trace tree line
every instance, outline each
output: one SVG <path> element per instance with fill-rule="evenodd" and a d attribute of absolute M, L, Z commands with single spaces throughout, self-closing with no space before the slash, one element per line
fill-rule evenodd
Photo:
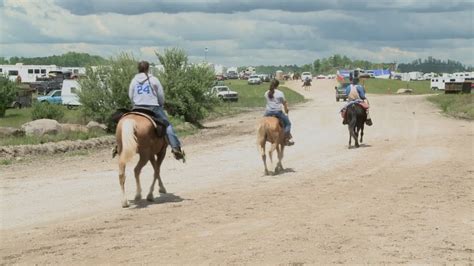
<path fill-rule="evenodd" d="M 314 60 L 312 64 L 296 65 L 259 65 L 255 67 L 257 73 L 270 74 L 274 73 L 278 70 L 285 72 L 294 72 L 299 73 L 308 71 L 314 74 L 333 74 L 339 69 L 352 69 L 356 68 L 369 69 L 389 69 L 394 71 L 403 72 L 420 71 L 426 73 L 432 72 L 439 73 L 447 73 L 469 71 L 474 71 L 474 67 L 464 65 L 460 62 L 449 59 L 445 61 L 431 57 L 424 59 L 418 59 L 408 63 L 401 63 L 397 65 L 395 62 L 383 63 L 376 63 L 365 60 L 351 59 L 345 55 L 336 54 L 325 58 Z M 14 64 L 19 63 L 37 65 L 79 66 L 80 67 L 104 65 L 109 63 L 109 60 L 97 55 L 90 55 L 86 53 L 69 52 L 64 54 L 42 57 L 11 57 L 8 59 L 0 56 L 0 64 Z M 244 70 L 247 66 L 238 67 L 239 72 Z"/>
<path fill-rule="evenodd" d="M 4 57 L 0 57 L 0 64 L 11 64 L 22 63 L 26 65 L 55 65 L 63 67 L 81 67 L 102 65 L 107 64 L 108 60 L 103 58 L 103 57 L 86 53 L 69 52 L 61 55 L 57 55 L 42 57 L 19 57 L 15 56 L 7 59 Z"/>

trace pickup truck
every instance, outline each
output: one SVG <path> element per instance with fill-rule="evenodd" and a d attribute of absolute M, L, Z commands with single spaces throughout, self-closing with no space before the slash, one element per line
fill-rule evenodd
<path fill-rule="evenodd" d="M 342 84 L 338 84 L 338 86 L 335 86 L 336 94 L 336 100 L 338 103 L 340 99 L 344 100 L 345 101 L 347 100 L 348 96 L 346 93 L 346 87 L 350 84 L 348 83 L 344 83 Z"/>
<path fill-rule="evenodd" d="M 220 99 L 224 101 L 233 101 L 237 102 L 238 100 L 238 93 L 229 89 L 229 87 L 225 86 L 213 86 L 210 91 L 211 95 L 217 96 Z"/>

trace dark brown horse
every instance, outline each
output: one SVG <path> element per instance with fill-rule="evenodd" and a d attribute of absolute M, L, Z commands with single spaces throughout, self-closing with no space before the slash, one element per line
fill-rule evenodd
<path fill-rule="evenodd" d="M 360 131 L 360 142 L 363 142 L 364 129 L 364 125 L 366 121 L 367 117 L 366 111 L 364 109 L 361 105 L 356 103 L 357 104 L 352 104 L 348 106 L 346 112 L 348 125 L 349 135 L 349 148 L 351 148 L 351 139 L 354 138 L 355 142 L 355 147 L 358 148 L 359 146 L 358 136 Z"/>
<path fill-rule="evenodd" d="M 140 174 L 143 167 L 150 161 L 154 169 L 154 178 L 147 196 L 148 201 L 154 201 L 153 191 L 155 183 L 158 179 L 159 189 L 159 193 L 166 193 L 166 190 L 161 180 L 160 173 L 160 168 L 166 153 L 167 143 L 164 137 L 158 137 L 154 124 L 147 117 L 137 114 L 128 114 L 119 121 L 116 132 L 117 150 L 119 157 L 119 179 L 122 191 L 122 207 L 128 207 L 129 205 L 125 192 L 125 171 L 126 165 L 134 156 L 137 152 L 139 155 L 139 160 L 134 169 L 134 173 L 136 181 L 136 191 L 135 200 L 139 200 L 143 197 L 141 195 Z"/>

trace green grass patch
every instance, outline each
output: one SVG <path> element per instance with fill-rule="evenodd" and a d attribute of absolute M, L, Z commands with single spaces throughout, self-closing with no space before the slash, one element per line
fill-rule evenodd
<path fill-rule="evenodd" d="M 230 89 L 239 93 L 239 98 L 238 102 L 223 102 L 219 107 L 215 109 L 214 113 L 210 114 L 210 118 L 213 118 L 228 115 L 232 115 L 257 108 L 264 110 L 266 103 L 264 96 L 269 87 L 269 83 L 267 82 L 257 85 L 248 85 L 246 80 L 228 80 L 224 82 Z M 283 86 L 279 86 L 279 90 L 283 91 L 290 106 L 299 103 L 304 102 L 304 96 Z"/>
<path fill-rule="evenodd" d="M 418 81 L 406 81 L 386 79 L 377 79 L 371 78 L 373 79 L 368 79 L 362 80 L 361 84 L 365 87 L 367 93 L 380 94 L 396 94 L 397 90 L 401 88 L 413 89 L 413 94 L 428 94 L 434 92 L 430 88 L 430 80 Z"/>
<path fill-rule="evenodd" d="M 4 159 L 0 160 L 0 165 L 11 165 L 12 164 L 12 160 L 11 160 Z"/>
<path fill-rule="evenodd" d="M 435 104 L 445 113 L 449 115 L 454 117 L 459 118 L 470 120 L 474 120 L 474 98 L 473 94 L 442 94 L 438 95 L 429 96 L 427 99 Z"/>
<path fill-rule="evenodd" d="M 0 118 L 0 127 L 13 127 L 18 128 L 25 123 L 32 121 L 32 108 L 24 108 L 20 109 L 7 109 L 5 117 Z M 79 109 L 74 109 L 70 110 L 64 107 L 64 112 L 65 114 L 63 118 L 57 122 L 64 123 L 85 124 L 86 120 L 83 118 Z"/>
<path fill-rule="evenodd" d="M 92 138 L 99 137 L 107 135 L 106 133 L 98 131 L 94 131 L 90 132 L 72 132 L 62 133 L 55 135 L 45 135 L 40 137 L 34 136 L 12 137 L 6 137 L 0 139 L 0 146 L 28 145 L 40 144 L 50 142 L 57 142 L 67 140 L 86 140 Z"/>

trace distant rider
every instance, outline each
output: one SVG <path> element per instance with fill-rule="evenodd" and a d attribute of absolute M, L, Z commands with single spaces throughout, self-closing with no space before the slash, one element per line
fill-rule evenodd
<path fill-rule="evenodd" d="M 359 82 L 359 70 L 353 70 L 355 71 L 350 73 L 350 78 L 351 84 L 346 87 L 346 95 L 348 95 L 348 102 L 341 111 L 343 116 L 343 124 L 347 124 L 345 113 L 347 106 L 348 106 L 354 102 L 361 101 L 365 102 L 368 107 L 366 110 L 367 117 L 366 122 L 367 125 L 370 126 L 373 124 L 369 113 L 369 102 L 365 94 L 365 90 L 363 86 L 358 84 Z"/>
<path fill-rule="evenodd" d="M 129 87 L 129 96 L 133 104 L 134 108 L 144 108 L 153 111 L 156 117 L 160 118 L 168 124 L 166 131 L 168 141 L 172 149 L 172 152 L 177 160 L 182 159 L 184 160 L 184 153 L 181 149 L 181 144 L 163 108 L 165 99 L 163 87 L 157 78 L 148 73 L 149 69 L 149 63 L 146 61 L 142 61 L 138 63 L 138 72 L 132 80 Z"/>
<path fill-rule="evenodd" d="M 287 115 L 289 111 L 287 102 L 283 92 L 277 89 L 279 85 L 279 80 L 273 79 L 270 84 L 269 90 L 265 92 L 264 96 L 267 102 L 266 106 L 266 110 L 264 116 L 275 116 L 283 123 L 285 135 L 285 145 L 288 146 L 294 145 L 290 131 L 291 131 L 291 123 Z M 284 108 L 285 113 L 281 110 Z"/>

